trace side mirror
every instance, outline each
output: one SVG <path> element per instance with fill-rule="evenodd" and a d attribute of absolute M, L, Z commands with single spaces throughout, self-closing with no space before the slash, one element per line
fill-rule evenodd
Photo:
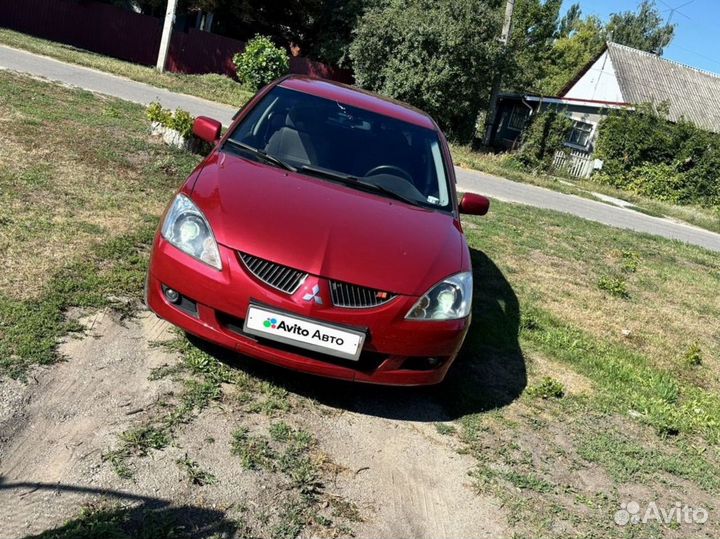
<path fill-rule="evenodd" d="M 459 203 L 459 209 L 461 213 L 472 215 L 486 215 L 490 206 L 490 200 L 486 197 L 481 195 L 470 193 L 464 193 Z"/>
<path fill-rule="evenodd" d="M 220 138 L 222 127 L 220 122 L 211 118 L 203 116 L 199 116 L 194 121 L 192 129 L 193 134 L 200 139 L 212 144 L 216 143 Z"/>

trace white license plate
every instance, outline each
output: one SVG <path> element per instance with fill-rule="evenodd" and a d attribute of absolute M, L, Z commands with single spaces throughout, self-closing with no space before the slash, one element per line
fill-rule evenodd
<path fill-rule="evenodd" d="M 251 305 L 248 310 L 244 325 L 244 331 L 250 334 L 338 357 L 357 361 L 362 350 L 365 334 L 361 332 L 335 326 L 326 323 L 294 316 L 257 306 Z"/>

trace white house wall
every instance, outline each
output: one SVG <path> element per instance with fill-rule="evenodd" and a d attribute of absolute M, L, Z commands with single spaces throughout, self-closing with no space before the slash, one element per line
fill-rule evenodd
<path fill-rule="evenodd" d="M 625 102 L 620 89 L 612 62 L 607 49 L 581 77 L 562 97 L 568 98 L 612 102 Z"/>

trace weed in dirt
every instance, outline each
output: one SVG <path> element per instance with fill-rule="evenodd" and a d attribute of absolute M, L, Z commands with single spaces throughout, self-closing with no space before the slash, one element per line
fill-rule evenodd
<path fill-rule="evenodd" d="M 683 356 L 683 363 L 688 366 L 695 367 L 702 365 L 702 350 L 698 344 L 693 344 L 686 350 Z"/>
<path fill-rule="evenodd" d="M 526 393 L 531 397 L 546 399 L 561 399 L 565 394 L 565 388 L 561 382 L 551 377 L 546 376 L 537 384 L 527 389 Z"/>
<path fill-rule="evenodd" d="M 332 515 L 346 520 L 350 522 L 362 522 L 363 520 L 357 505 L 350 501 L 340 496 L 329 496 L 328 501 L 332 509 Z"/>
<path fill-rule="evenodd" d="M 540 493 L 546 493 L 555 492 L 555 486 L 531 473 L 522 473 L 515 471 L 507 471 L 501 475 L 515 487 L 522 490 L 531 490 Z"/>
<path fill-rule="evenodd" d="M 269 428 L 270 435 L 273 440 L 277 442 L 285 442 L 289 441 L 292 435 L 292 428 L 286 423 L 282 421 L 271 424 L 270 429 Z"/>
<path fill-rule="evenodd" d="M 597 280 L 597 285 L 599 289 L 609 293 L 611 295 L 623 299 L 629 299 L 630 295 L 627 289 L 627 285 L 624 278 L 615 276 L 602 276 Z"/>
<path fill-rule="evenodd" d="M 221 381 L 227 379 L 226 367 L 219 364 L 201 369 L 196 369 L 185 362 L 180 362 L 181 368 L 172 368 L 175 376 L 186 375 L 182 381 L 183 389 L 176 402 L 165 402 L 166 413 L 156 414 L 147 420 L 144 424 L 124 432 L 119 436 L 120 442 L 119 446 L 103 454 L 103 459 L 111 464 L 118 475 L 123 478 L 132 478 L 131 458 L 147 456 L 149 449 L 161 450 L 170 444 L 178 427 L 189 422 L 201 411 L 209 406 L 211 402 L 218 401 L 222 398 Z M 181 340 L 177 339 L 166 343 L 169 348 L 177 349 L 182 346 Z M 162 374 L 166 375 L 171 369 L 165 369 Z"/>
<path fill-rule="evenodd" d="M 308 509 L 306 504 L 300 502 L 296 503 L 290 502 L 280 509 L 280 520 L 272 529 L 272 537 L 279 539 L 294 539 L 298 537 L 308 522 Z"/>
<path fill-rule="evenodd" d="M 166 429 L 161 426 L 144 425 L 124 432 L 119 437 L 123 441 L 126 448 L 134 454 L 142 456 L 146 455 L 149 449 L 154 449 L 159 450 L 165 448 L 170 442 L 170 438 Z"/>
<path fill-rule="evenodd" d="M 179 467 L 184 471 L 191 483 L 191 484 L 199 486 L 212 485 L 217 483 L 217 478 L 212 474 L 202 469 L 198 463 L 186 455 L 176 461 Z"/>
<path fill-rule="evenodd" d="M 252 470 L 268 469 L 272 469 L 274 461 L 277 457 L 275 452 L 271 449 L 269 440 L 263 437 L 249 434 L 249 429 L 245 427 L 241 427 L 232 433 L 231 452 L 235 455 L 239 457 L 244 468 Z"/>
<path fill-rule="evenodd" d="M 630 250 L 620 250 L 621 270 L 626 273 L 636 273 L 638 269 L 640 259 L 639 255 L 635 252 Z"/>
<path fill-rule="evenodd" d="M 450 436 L 456 434 L 457 430 L 455 426 L 451 424 L 447 423 L 435 423 L 435 426 L 437 433 L 446 436 Z"/>

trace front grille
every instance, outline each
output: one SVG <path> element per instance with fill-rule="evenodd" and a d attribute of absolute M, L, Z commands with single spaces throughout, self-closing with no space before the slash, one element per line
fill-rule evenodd
<path fill-rule="evenodd" d="M 259 279 L 270 286 L 289 294 L 294 294 L 308 276 L 307 273 L 262 259 L 248 254 L 239 252 L 239 257 L 250 272 Z"/>
<path fill-rule="evenodd" d="M 330 281 L 331 298 L 334 305 L 339 307 L 354 308 L 367 308 L 379 306 L 392 300 L 395 296 L 391 293 L 336 281 Z"/>

